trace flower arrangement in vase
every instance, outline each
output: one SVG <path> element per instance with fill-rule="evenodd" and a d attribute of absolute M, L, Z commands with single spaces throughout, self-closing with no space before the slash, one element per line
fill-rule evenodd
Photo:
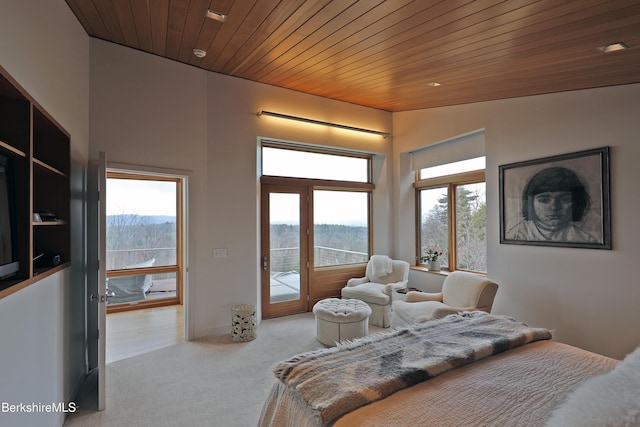
<path fill-rule="evenodd" d="M 426 261 L 428 270 L 433 271 L 440 271 L 441 267 L 439 257 L 443 256 L 443 251 L 437 248 L 428 248 L 426 254 L 420 258 L 422 263 Z"/>

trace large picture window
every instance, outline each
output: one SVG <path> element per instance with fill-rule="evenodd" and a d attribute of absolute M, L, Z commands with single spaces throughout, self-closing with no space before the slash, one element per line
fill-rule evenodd
<path fill-rule="evenodd" d="M 343 150 L 326 149 L 302 144 L 294 145 L 261 140 L 261 253 L 260 257 L 262 302 L 263 317 L 268 318 L 308 310 L 320 299 L 340 295 L 340 290 L 349 278 L 362 277 L 372 250 L 371 209 L 373 185 L 371 181 L 371 155 Z"/>
<path fill-rule="evenodd" d="M 302 146 L 294 146 L 264 141 L 262 149 L 262 165 L 263 179 L 277 179 L 278 184 L 302 186 L 308 188 L 309 198 L 313 208 L 308 211 L 310 215 L 309 222 L 312 226 L 309 232 L 314 267 L 328 267 L 368 262 L 370 254 L 370 229 L 369 225 L 371 189 L 370 178 L 370 156 L 356 153 L 337 152 Z M 278 238 L 281 229 L 285 229 L 286 221 L 280 221 L 277 228 L 271 231 Z M 298 210 L 290 207 L 291 212 Z"/>
<path fill-rule="evenodd" d="M 109 312 L 153 306 L 176 304 L 181 303 L 182 263 L 182 207 L 182 178 L 146 174 L 108 171 L 107 178 L 106 268 L 107 272 L 107 289 L 111 295 L 109 299 Z"/>
<path fill-rule="evenodd" d="M 417 256 L 418 260 L 425 256 L 429 249 L 442 250 L 441 267 L 450 270 L 465 270 L 479 272 L 487 272 L 486 253 L 486 190 L 484 168 L 484 157 L 480 160 L 453 164 L 446 168 L 437 165 L 437 171 L 424 169 L 420 171 L 420 177 L 429 177 L 418 180 L 415 184 L 417 196 L 418 216 L 418 240 Z M 479 167 L 483 168 L 480 170 L 471 170 Z"/>

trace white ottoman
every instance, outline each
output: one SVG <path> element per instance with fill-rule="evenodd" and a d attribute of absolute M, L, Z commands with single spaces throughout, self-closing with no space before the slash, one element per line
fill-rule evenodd
<path fill-rule="evenodd" d="M 326 345 L 331 346 L 335 346 L 336 342 L 366 336 L 368 332 L 368 322 L 371 311 L 370 307 L 363 301 L 352 299 L 348 299 L 329 298 L 320 301 L 314 305 L 313 312 L 316 318 L 317 330 L 317 340 Z"/>

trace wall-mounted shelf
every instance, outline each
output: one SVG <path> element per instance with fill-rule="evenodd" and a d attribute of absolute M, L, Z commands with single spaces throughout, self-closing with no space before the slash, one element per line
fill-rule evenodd
<path fill-rule="evenodd" d="M 10 198 L 13 211 L 13 221 L 11 229 L 14 240 L 12 248 L 19 265 L 18 271 L 0 280 L 0 299 L 36 282 L 70 265 L 71 248 L 70 239 L 70 184 L 69 180 L 70 164 L 70 136 L 30 95 L 26 93 L 4 69 L 0 66 L 0 155 L 11 163 Z M 43 209 L 55 212 L 58 221 L 33 221 L 33 213 Z M 59 263 L 49 265 L 35 264 L 33 259 L 40 254 L 46 254 L 45 259 L 60 259 Z"/>

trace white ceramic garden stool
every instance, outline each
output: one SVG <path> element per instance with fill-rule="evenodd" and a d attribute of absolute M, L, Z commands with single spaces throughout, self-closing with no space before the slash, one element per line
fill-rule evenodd
<path fill-rule="evenodd" d="M 368 323 L 371 313 L 371 309 L 365 302 L 354 299 L 347 299 L 329 298 L 320 301 L 314 305 L 313 312 L 316 318 L 317 332 L 317 340 L 322 343 L 328 346 L 335 346 L 337 342 L 344 340 L 348 340 L 368 335 Z"/>

